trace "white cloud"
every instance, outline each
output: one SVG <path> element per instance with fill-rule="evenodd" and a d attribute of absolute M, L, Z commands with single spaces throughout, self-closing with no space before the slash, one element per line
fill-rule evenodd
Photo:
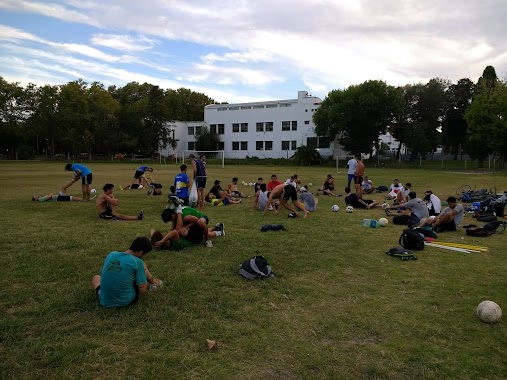
<path fill-rule="evenodd" d="M 156 44 L 155 40 L 144 37 L 134 37 L 127 35 L 99 34 L 94 34 L 91 39 L 92 44 L 106 47 L 121 51 L 136 52 L 148 50 L 153 48 Z"/>
<path fill-rule="evenodd" d="M 270 62 L 274 60 L 271 53 L 267 51 L 254 50 L 250 49 L 243 52 L 228 53 L 221 55 L 214 53 L 210 53 L 205 55 L 201 57 L 204 63 L 208 64 L 216 62 L 234 62 L 249 63 Z"/>

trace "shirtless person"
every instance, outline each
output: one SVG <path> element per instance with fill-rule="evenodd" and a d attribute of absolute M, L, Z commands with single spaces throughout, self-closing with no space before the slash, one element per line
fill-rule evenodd
<path fill-rule="evenodd" d="M 361 155 L 356 155 L 356 159 L 357 163 L 355 173 L 355 187 L 357 196 L 361 199 L 362 199 L 363 194 L 361 185 L 364 179 L 365 167 L 365 166 L 361 158 Z"/>
<path fill-rule="evenodd" d="M 293 185 L 289 184 L 281 184 L 273 189 L 270 194 L 266 205 L 264 209 L 264 214 L 267 212 L 274 199 L 280 198 L 280 205 L 292 212 L 288 215 L 295 217 L 299 216 L 298 209 L 304 213 L 304 219 L 310 214 L 304 207 L 297 199 L 297 190 Z M 274 210 L 277 215 L 279 212 L 279 207 Z M 290 205 L 286 202 L 290 199 L 293 205 Z"/>
<path fill-rule="evenodd" d="M 245 198 L 245 196 L 239 191 L 237 186 L 238 180 L 239 179 L 235 177 L 231 180 L 233 181 L 228 185 L 227 190 L 228 194 L 236 198 Z"/>
<path fill-rule="evenodd" d="M 114 189 L 114 185 L 108 183 L 103 186 L 104 193 L 98 196 L 96 202 L 96 210 L 99 215 L 99 218 L 104 219 L 116 221 L 121 220 L 144 220 L 144 213 L 142 209 L 138 216 L 130 216 L 117 213 L 117 208 L 119 201 L 114 197 L 113 193 Z"/>

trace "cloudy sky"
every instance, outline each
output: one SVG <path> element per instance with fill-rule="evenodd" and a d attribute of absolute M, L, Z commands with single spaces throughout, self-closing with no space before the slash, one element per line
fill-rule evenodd
<path fill-rule="evenodd" d="M 434 77 L 448 78 L 454 82 L 466 77 L 476 81 L 488 64 L 494 66 L 499 77 L 507 78 L 507 0 L 305 0 L 54 0 L 0 0 L 0 76 L 11 82 L 46 84 L 62 84 L 80 78 L 88 82 L 98 81 L 106 85 L 122 86 L 131 81 L 146 82 L 173 89 L 184 87 L 203 93 L 219 101 L 237 102 L 295 98 L 298 90 L 305 90 L 322 98 L 332 89 L 343 88 L 372 79 L 381 79 L 392 85 L 425 82 Z"/>

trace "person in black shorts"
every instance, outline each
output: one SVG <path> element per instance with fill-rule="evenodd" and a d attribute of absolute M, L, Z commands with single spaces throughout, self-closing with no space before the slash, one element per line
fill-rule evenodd
<path fill-rule="evenodd" d="M 346 194 L 345 201 L 346 205 L 349 205 L 355 208 L 359 208 L 368 209 L 372 208 L 378 205 L 380 203 L 376 200 L 366 200 L 359 198 L 358 194 L 351 193 L 351 191 L 350 187 L 347 187 L 344 189 Z"/>
<path fill-rule="evenodd" d="M 298 209 L 303 212 L 305 218 L 310 214 L 304 207 L 302 203 L 298 201 L 298 196 L 296 188 L 290 184 L 282 184 L 277 186 L 270 192 L 269 196 L 268 201 L 264 210 L 264 214 L 268 211 L 269 207 L 273 200 L 279 198 L 280 200 L 280 205 L 292 212 L 288 216 L 295 217 L 299 216 Z M 279 213 L 280 208 L 275 209 L 275 214 Z M 287 202 L 290 200 L 292 201 L 292 206 Z"/>
<path fill-rule="evenodd" d="M 63 202 L 68 201 L 80 201 L 83 199 L 80 197 L 70 196 L 65 193 L 61 191 L 57 194 L 50 193 L 48 194 L 43 196 L 39 195 L 36 195 L 32 197 L 32 201 L 44 202 L 51 201 Z"/>

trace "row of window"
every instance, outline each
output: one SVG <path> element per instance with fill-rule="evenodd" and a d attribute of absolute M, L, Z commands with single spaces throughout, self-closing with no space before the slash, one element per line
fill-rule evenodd
<path fill-rule="evenodd" d="M 272 132 L 274 129 L 274 122 L 256 122 L 256 132 Z M 248 132 L 249 128 L 249 123 L 232 123 L 232 132 L 236 133 L 241 132 Z M 298 123 L 297 121 L 282 121 L 282 131 L 297 131 Z M 225 124 L 210 124 L 210 132 L 217 134 L 225 134 Z M 201 127 L 199 126 L 189 126 L 188 129 L 188 135 L 196 135 Z M 308 120 L 304 122 L 307 126 L 309 122 Z"/>
<path fill-rule="evenodd" d="M 269 150 L 273 150 L 273 141 L 256 141 L 256 151 Z M 285 151 L 290 150 L 295 151 L 297 148 L 297 141 L 281 141 L 281 150 Z M 248 141 L 236 141 L 232 143 L 232 151 L 244 150 L 248 150 Z M 188 142 L 188 150 L 195 150 L 195 142 Z M 218 150 L 224 150 L 224 142 L 219 142 Z"/>
<path fill-rule="evenodd" d="M 228 111 L 245 110 L 256 109 L 273 108 L 277 108 L 279 104 L 268 104 L 264 105 L 242 106 L 237 106 L 223 107 L 217 108 L 217 111 Z M 280 103 L 279 106 L 282 107 L 290 107 L 293 105 L 290 103 Z"/>

